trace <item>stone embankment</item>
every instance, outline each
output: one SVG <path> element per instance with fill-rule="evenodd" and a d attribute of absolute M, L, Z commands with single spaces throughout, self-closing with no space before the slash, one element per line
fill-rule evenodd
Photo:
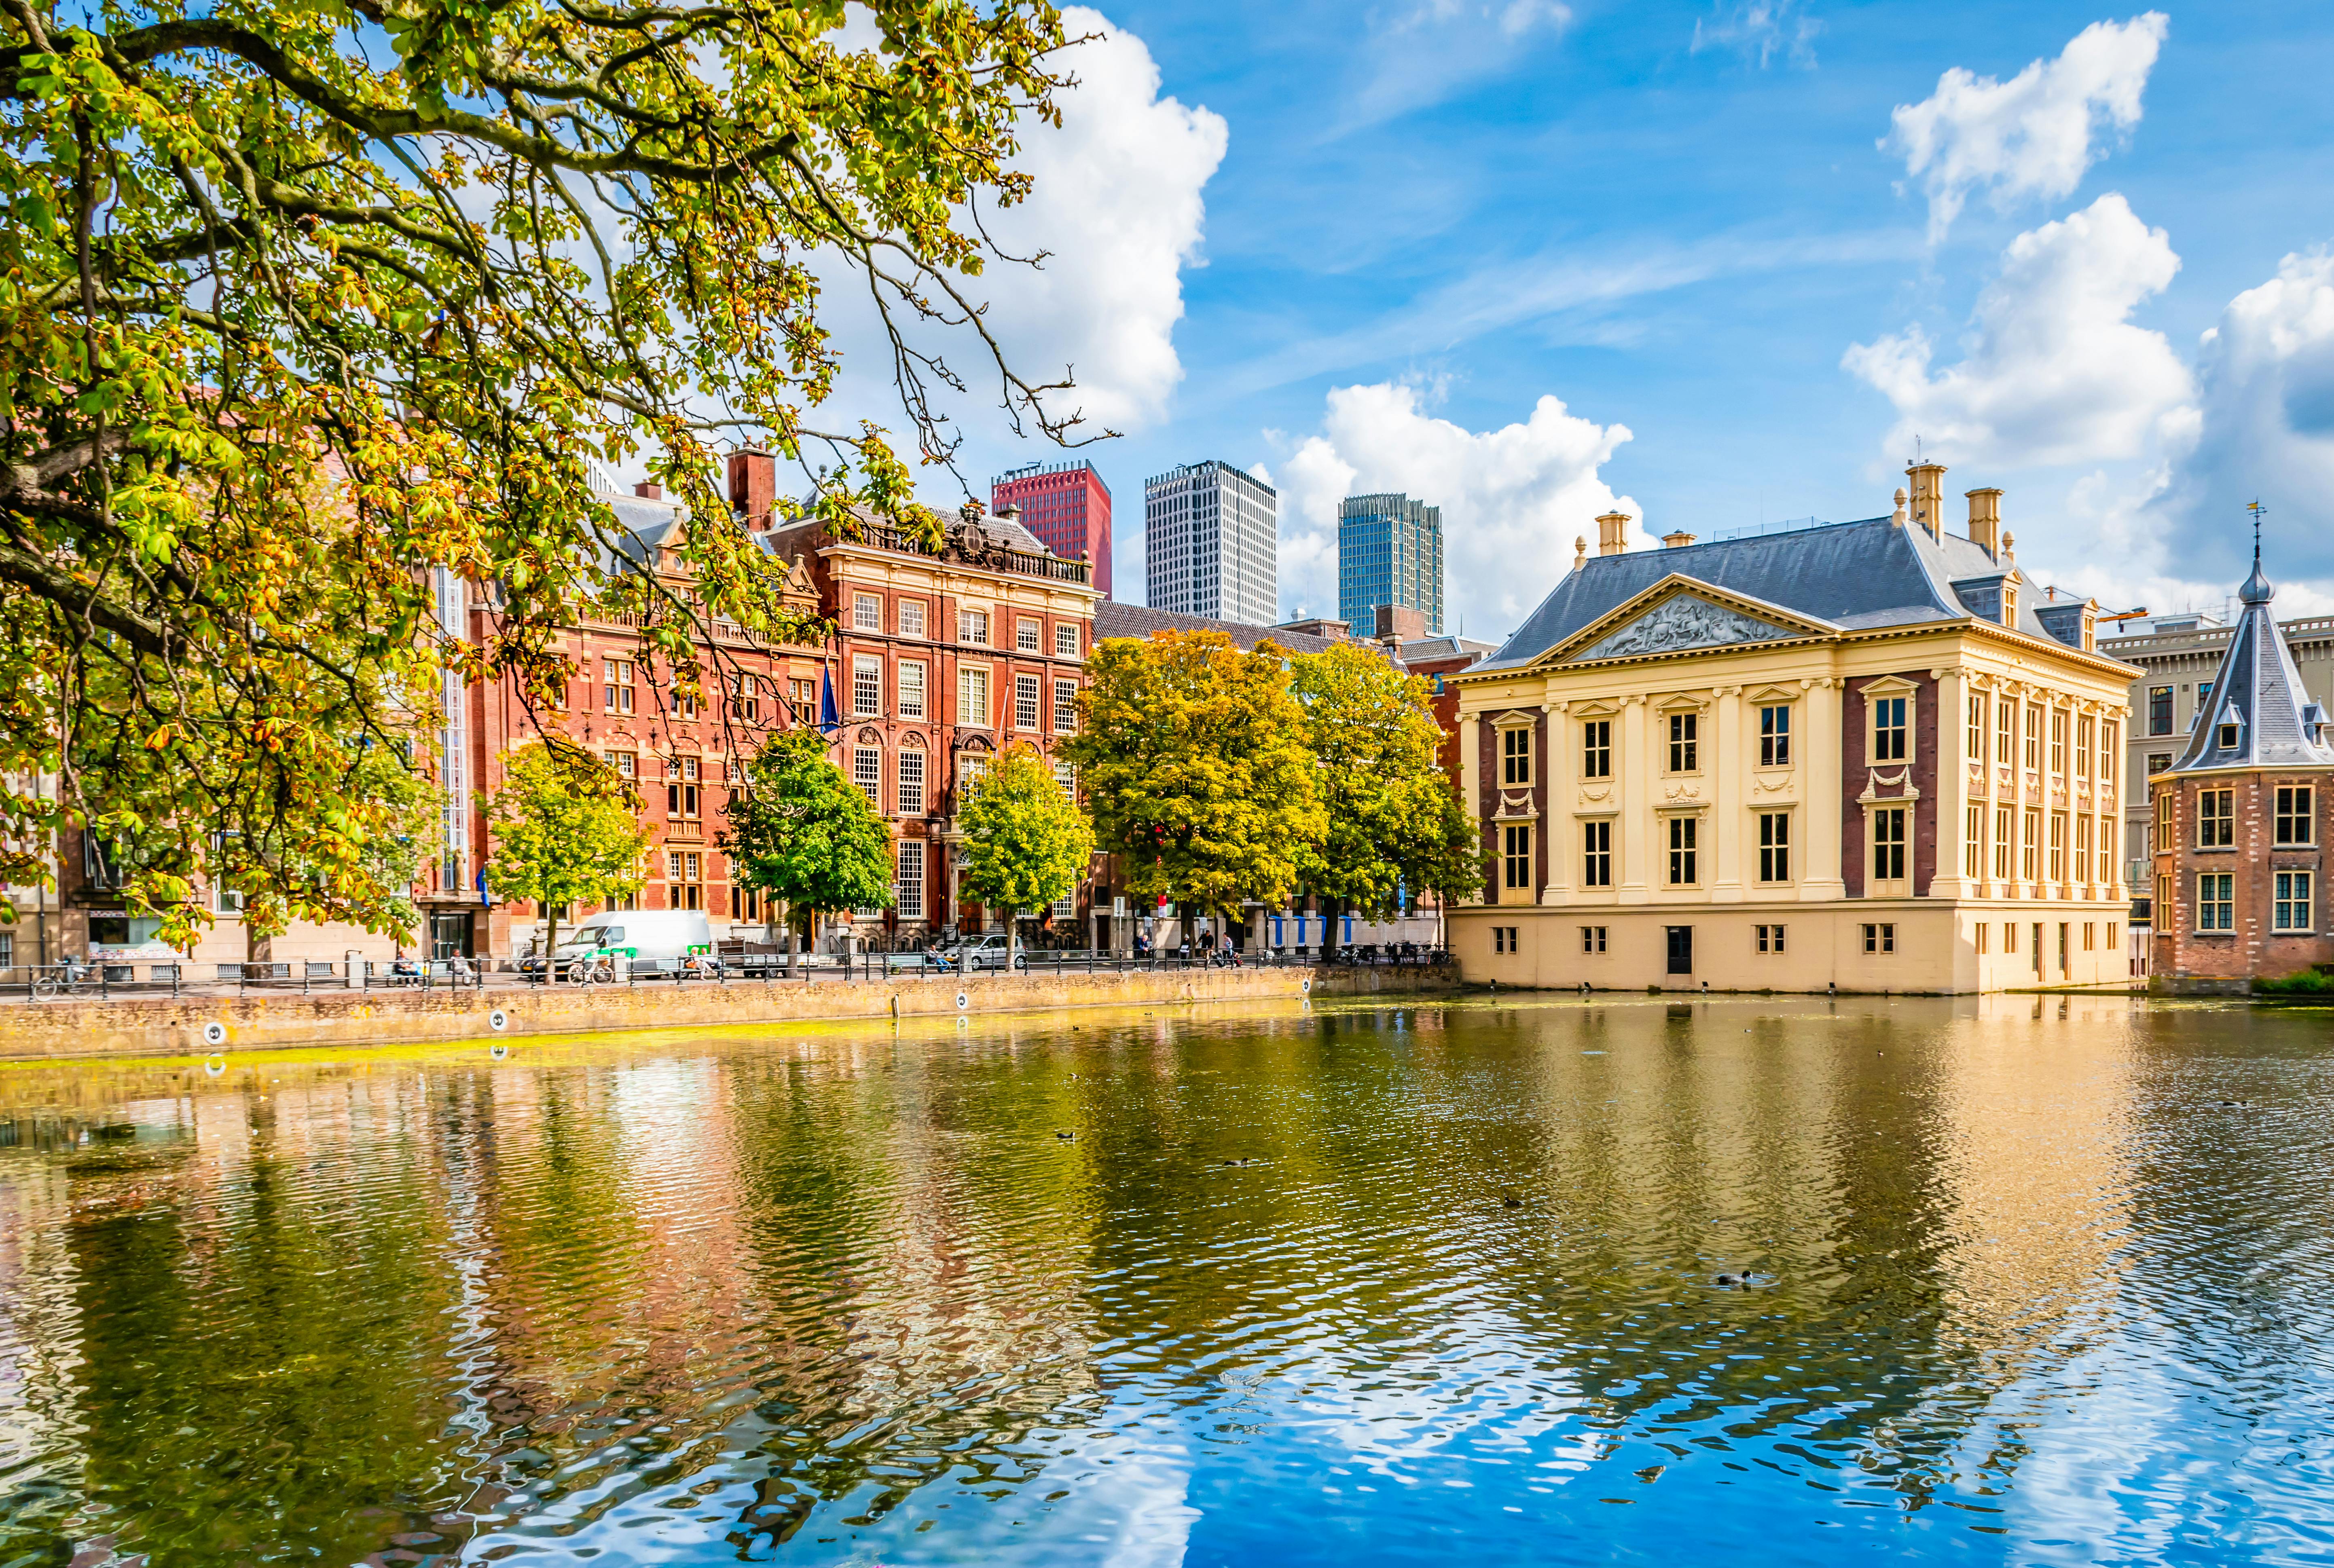
<path fill-rule="evenodd" d="M 1108 971 L 818 984 L 747 981 L 579 987 L 497 986 L 485 990 L 381 991 L 64 1001 L 12 1007 L 0 1014 L 0 1060 L 196 1054 L 324 1045 L 347 1046 L 903 1016 L 1038 1012 L 1086 1007 L 1384 996 L 1394 998 L 1457 988 L 1451 969 L 1288 967 Z"/>

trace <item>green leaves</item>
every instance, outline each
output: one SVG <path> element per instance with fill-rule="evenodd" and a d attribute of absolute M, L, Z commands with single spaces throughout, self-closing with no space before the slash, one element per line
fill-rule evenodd
<path fill-rule="evenodd" d="M 1076 801 L 1056 778 L 1045 758 L 1032 748 L 1017 745 L 998 756 L 974 784 L 960 792 L 956 823 L 964 835 L 969 860 L 961 881 L 966 892 L 986 907 L 1010 911 L 1042 909 L 1071 895 L 1084 877 L 1095 852 L 1095 837 Z"/>
<path fill-rule="evenodd" d="M 130 897 L 169 910 L 174 940 L 210 918 L 187 879 L 234 875 L 258 925 L 306 912 L 388 928 L 410 918 L 413 803 L 436 786 L 439 671 L 540 692 L 568 678 L 565 631 L 597 607 L 639 619 L 641 653 L 696 680 L 695 606 L 776 641 L 811 634 L 717 487 L 719 442 L 755 436 L 818 468 L 821 507 L 863 506 L 934 545 L 940 533 L 882 429 L 815 427 L 837 370 L 809 255 L 846 257 L 902 321 L 977 318 L 959 285 L 983 260 L 965 205 L 1024 191 L 1005 167 L 1024 114 L 1048 120 L 1062 20 L 1045 0 L 874 0 L 873 47 L 844 48 L 841 0 L 623 7 L 410 0 L 352 11 L 341 0 L 219 0 L 192 14 L 171 0 L 79 7 L 33 0 L 0 14 L 13 110 L 0 133 L 0 460 L 13 481 L 0 502 L 0 774 L 49 773 L 53 789 L 0 794 L 0 843 L 36 842 L 79 820 L 128 812 L 140 822 Z M 605 465 L 646 465 L 686 507 L 668 579 L 602 571 L 623 535 L 593 480 Z M 477 605 L 482 641 L 455 648 L 436 630 L 437 569 L 496 590 Z M 947 424 L 916 378 L 956 375 L 910 355 L 901 387 L 920 457 L 946 453 Z M 994 362 L 1008 408 L 1046 420 L 1035 389 Z"/>
<path fill-rule="evenodd" d="M 504 757 L 505 784 L 486 804 L 492 849 L 485 871 L 489 888 L 504 898 L 543 903 L 547 916 L 569 902 L 601 903 L 641 887 L 651 836 L 639 820 L 639 801 L 629 784 L 607 763 L 572 745 L 530 744 Z"/>
<path fill-rule="evenodd" d="M 1082 695 L 1079 732 L 1059 748 L 1079 768 L 1101 848 L 1123 857 L 1129 890 L 1219 909 L 1285 896 L 1297 882 L 1301 848 L 1325 831 L 1312 759 L 1304 744 L 1303 723 L 1279 650 L 1269 643 L 1245 654 L 1220 633 L 1195 632 L 1103 641 L 1088 661 L 1089 687 Z"/>
<path fill-rule="evenodd" d="M 728 824 L 716 841 L 735 863 L 737 880 L 789 903 L 804 923 L 814 910 L 892 907 L 893 866 L 889 829 L 864 795 L 826 755 L 825 738 L 817 730 L 805 727 L 771 735 L 747 767 L 747 789 L 723 809 Z"/>
<path fill-rule="evenodd" d="M 1337 909 L 1382 919 L 1395 912 L 1403 893 L 1452 895 L 1480 885 L 1484 864 L 1479 838 L 1438 758 L 1442 733 L 1429 708 L 1426 682 L 1403 673 L 1378 654 L 1355 645 L 1342 644 L 1291 659 L 1296 694 L 1303 707 L 1306 744 L 1317 762 L 1316 784 L 1325 808 L 1323 833 L 1304 846 L 1301 857 L 1303 886 Z"/>

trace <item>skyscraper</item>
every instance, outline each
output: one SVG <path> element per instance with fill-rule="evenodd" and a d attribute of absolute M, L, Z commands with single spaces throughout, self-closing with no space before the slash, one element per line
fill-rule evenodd
<path fill-rule="evenodd" d="M 1083 553 L 1093 563 L 1093 583 L 1106 599 L 1112 595 L 1112 493 L 1090 462 L 1082 461 L 1031 466 L 1009 471 L 992 482 L 991 512 L 1002 512 L 1008 505 L 1018 508 L 1021 524 L 1057 556 L 1075 561 Z"/>
<path fill-rule="evenodd" d="M 1376 606 L 1392 605 L 1417 611 L 1424 616 L 1428 633 L 1440 635 L 1443 629 L 1443 550 L 1440 508 L 1395 493 L 1350 496 L 1340 505 L 1338 540 L 1339 616 L 1363 636 L 1370 635 Z"/>
<path fill-rule="evenodd" d="M 1145 482 L 1146 601 L 1150 608 L 1255 624 L 1270 624 L 1278 620 L 1277 544 L 1277 491 L 1250 475 L 1222 461 L 1210 460 L 1178 467 Z"/>

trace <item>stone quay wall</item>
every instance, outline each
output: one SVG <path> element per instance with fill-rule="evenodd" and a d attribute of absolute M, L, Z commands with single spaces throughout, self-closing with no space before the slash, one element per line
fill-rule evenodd
<path fill-rule="evenodd" d="M 1450 969 L 1289 967 L 1002 975 L 850 983 L 795 981 L 488 987 L 479 990 L 385 991 L 140 998 L 17 1005 L 0 1011 L 0 1061 L 196 1054 L 323 1045 L 356 1047 L 430 1042 L 907 1016 L 1039 1012 L 1087 1007 L 1386 996 L 1389 999 L 1452 991 L 1459 984 Z"/>

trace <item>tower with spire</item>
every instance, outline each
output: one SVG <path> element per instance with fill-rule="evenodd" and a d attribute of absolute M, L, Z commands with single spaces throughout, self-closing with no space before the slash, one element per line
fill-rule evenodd
<path fill-rule="evenodd" d="M 2153 972 L 2175 990 L 2227 989 L 2334 962 L 2334 924 L 2325 905 L 2325 845 L 2334 832 L 2334 737 L 2325 708 L 2308 696 L 2290 646 L 2273 614 L 2274 590 L 2262 563 L 2261 529 L 2264 507 L 2252 504 L 2253 570 L 2239 592 L 2240 611 L 2211 688 L 2210 706 L 2200 706 L 2178 763 L 2153 781 L 2155 892 Z"/>

